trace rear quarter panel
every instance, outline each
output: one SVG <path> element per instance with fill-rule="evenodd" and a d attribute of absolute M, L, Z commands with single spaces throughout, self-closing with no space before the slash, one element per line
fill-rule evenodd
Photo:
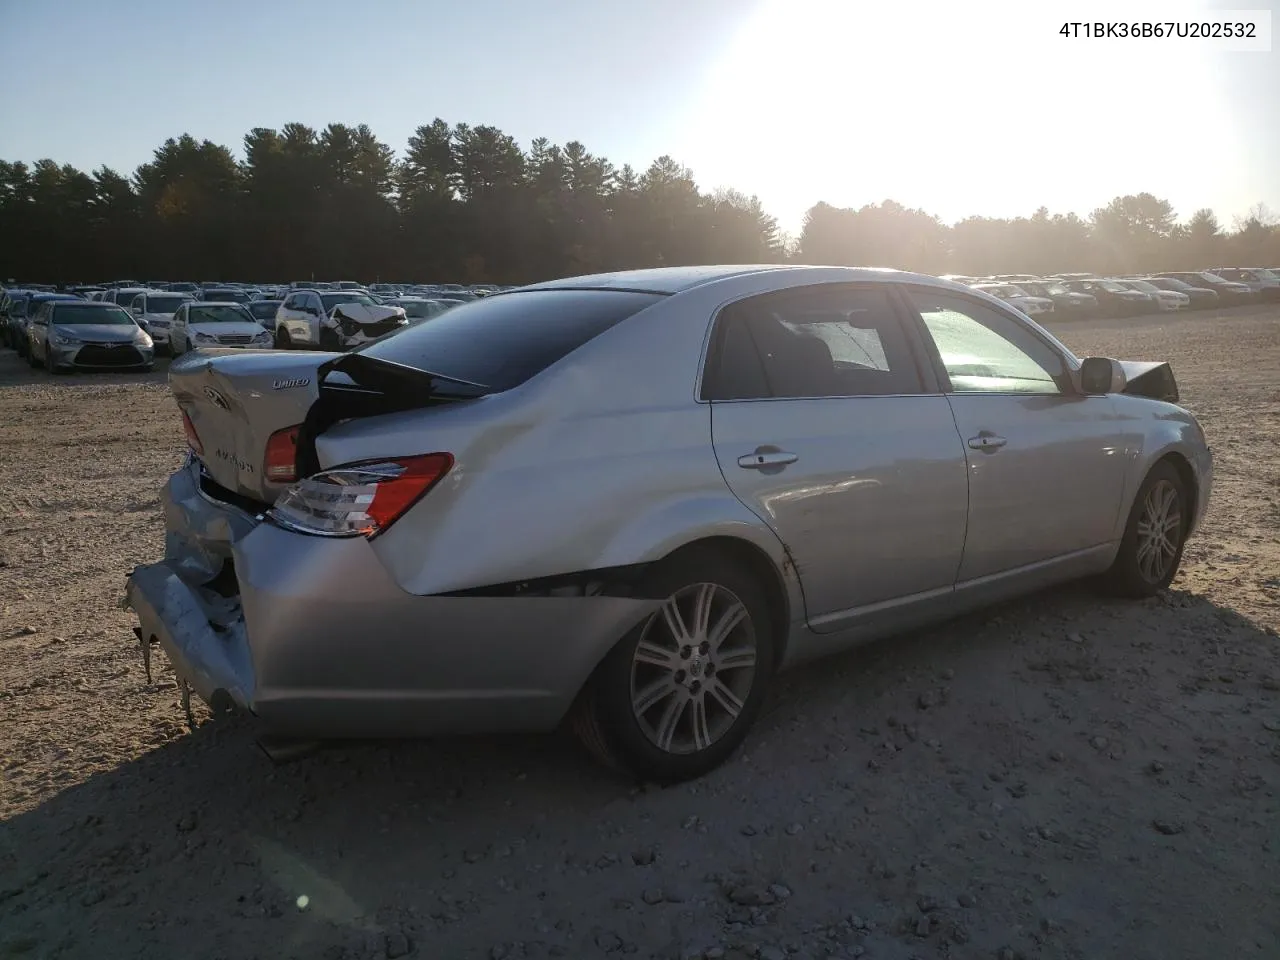
<path fill-rule="evenodd" d="M 779 540 L 734 497 L 724 482 L 710 442 L 710 407 L 694 399 L 701 354 L 717 296 L 693 296 L 694 291 L 666 299 L 619 324 L 520 387 L 481 400 L 338 425 L 316 441 L 322 465 L 379 457 L 447 450 L 456 457 L 453 471 L 373 546 L 404 590 L 427 594 L 656 560 L 686 543 L 709 536 L 734 536 L 756 545 L 783 570 L 785 553 Z"/>

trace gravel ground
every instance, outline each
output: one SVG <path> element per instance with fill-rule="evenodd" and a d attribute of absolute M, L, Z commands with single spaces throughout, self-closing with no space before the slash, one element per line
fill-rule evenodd
<path fill-rule="evenodd" d="M 595 768 L 566 737 L 520 737 L 343 746 L 276 768 L 254 749 L 251 728 L 238 720 L 185 731 L 174 682 L 162 657 L 147 685 L 120 598 L 127 571 L 163 551 L 157 489 L 178 460 L 183 436 L 162 374 L 51 378 L 0 355 L 0 957 L 373 958 L 673 957 L 1280 958 L 1280 544 L 1280 311 L 1256 309 L 1206 316 L 1078 323 L 1057 330 L 1077 352 L 1173 361 L 1188 406 L 1201 417 L 1218 460 L 1213 506 L 1172 590 L 1143 604 L 1100 599 L 1083 586 L 1063 589 L 786 675 L 743 753 L 704 781 L 664 790 L 632 788 Z"/>

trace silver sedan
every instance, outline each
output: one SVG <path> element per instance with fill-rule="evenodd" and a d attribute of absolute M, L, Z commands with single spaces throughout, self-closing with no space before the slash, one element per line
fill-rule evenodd
<path fill-rule="evenodd" d="M 169 373 L 192 453 L 165 490 L 167 557 L 133 571 L 127 590 L 145 650 L 162 645 L 182 682 L 217 710 L 249 710 L 275 733 L 320 738 L 555 728 L 567 719 L 597 756 L 635 775 L 667 782 L 697 776 L 721 763 L 745 737 L 779 669 L 1071 578 L 1096 576 L 1109 591 L 1140 598 L 1168 586 L 1209 499 L 1213 463 L 1200 425 L 1181 406 L 1169 365 L 1077 357 L 1047 331 L 997 298 L 936 278 L 891 271 L 783 266 L 675 268 L 571 278 L 486 297 L 347 354 L 195 355 Z"/>

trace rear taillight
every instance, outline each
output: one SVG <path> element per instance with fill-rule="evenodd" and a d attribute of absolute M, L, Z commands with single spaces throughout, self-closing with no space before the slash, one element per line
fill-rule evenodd
<path fill-rule="evenodd" d="M 280 497 L 268 515 L 282 525 L 300 532 L 326 536 L 363 536 L 371 538 L 389 527 L 447 474 L 455 461 L 449 453 L 433 453 L 425 455 L 350 464 L 319 472 L 296 483 Z"/>
<path fill-rule="evenodd" d="M 187 442 L 191 450 L 198 455 L 203 455 L 203 450 L 202 445 L 194 426 L 187 412 L 185 410 L 181 412 L 183 427 Z"/>
<path fill-rule="evenodd" d="M 263 468 L 264 476 L 270 481 L 278 483 L 291 483 L 297 480 L 296 457 L 299 425 L 272 432 L 267 442 Z"/>

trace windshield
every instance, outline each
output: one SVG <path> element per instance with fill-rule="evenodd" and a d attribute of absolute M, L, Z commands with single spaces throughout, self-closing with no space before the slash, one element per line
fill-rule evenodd
<path fill-rule="evenodd" d="M 1067 295 L 1070 293 L 1064 285 L 1058 284 L 1051 284 L 1044 288 L 1049 296 L 1062 296 Z"/>
<path fill-rule="evenodd" d="M 1197 275 L 1201 278 L 1212 282 L 1223 283 L 1231 282 L 1220 276 L 1209 271 L 1202 271 Z"/>
<path fill-rule="evenodd" d="M 277 300 L 260 300 L 249 304 L 248 308 L 251 314 L 258 320 L 270 319 L 274 319 L 281 301 Z"/>
<path fill-rule="evenodd" d="M 396 300 L 388 302 L 388 305 L 402 307 L 407 317 L 412 319 L 429 318 L 443 311 L 443 307 L 434 304 L 428 300 Z"/>
<path fill-rule="evenodd" d="M 58 305 L 54 310 L 51 322 L 55 325 L 88 324 L 128 326 L 137 326 L 129 314 L 121 308 L 113 306 L 105 307 L 96 307 L 85 304 Z"/>
<path fill-rule="evenodd" d="M 227 304 L 225 305 L 214 305 L 191 307 L 188 312 L 188 320 L 189 324 L 214 323 L 255 322 L 253 318 L 243 306 Z"/>
<path fill-rule="evenodd" d="M 185 302 L 191 298 L 175 295 L 173 296 L 147 296 L 145 304 L 145 312 L 150 313 L 173 314 Z"/>
<path fill-rule="evenodd" d="M 1146 281 L 1134 279 L 1129 279 L 1124 282 L 1131 287 L 1147 293 L 1159 292 L 1159 288 Z"/>
<path fill-rule="evenodd" d="M 327 312 L 340 305 L 356 303 L 371 306 L 377 305 L 367 294 L 351 292 L 339 294 L 322 294 L 321 299 L 324 309 Z"/>
<path fill-rule="evenodd" d="M 1096 281 L 1096 285 L 1102 289 L 1114 293 L 1125 292 L 1128 288 L 1117 282 L 1109 280 Z"/>
<path fill-rule="evenodd" d="M 1249 271 L 1255 279 L 1269 281 L 1280 280 L 1280 276 L 1274 270 L 1263 268 L 1259 268 Z"/>
<path fill-rule="evenodd" d="M 242 291 L 231 289 L 210 289 L 205 292 L 204 299 L 211 301 L 242 303 L 246 303 L 250 301 L 250 297 Z"/>
<path fill-rule="evenodd" d="M 502 391 L 518 386 L 622 320 L 663 299 L 661 294 L 598 290 L 542 290 L 483 299 L 445 311 L 430 322 L 411 326 L 398 333 L 357 350 L 373 357 Z"/>

